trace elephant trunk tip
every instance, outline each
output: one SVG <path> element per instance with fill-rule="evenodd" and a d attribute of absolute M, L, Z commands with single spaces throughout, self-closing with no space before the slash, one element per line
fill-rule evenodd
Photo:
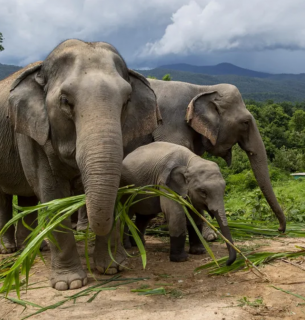
<path fill-rule="evenodd" d="M 89 223 L 90 227 L 94 233 L 98 236 L 104 236 L 108 234 L 109 234 L 112 229 L 113 223 L 113 219 L 111 218 L 108 219 L 108 221 L 103 221 L 102 226 L 100 221 L 96 221 L 95 219 L 90 219 L 90 215 L 88 216 L 89 220 Z"/>
<path fill-rule="evenodd" d="M 226 262 L 226 265 L 229 266 L 236 260 L 236 252 L 234 248 L 232 247 L 230 247 L 229 252 L 229 258 Z"/>
<path fill-rule="evenodd" d="M 279 225 L 278 231 L 282 233 L 285 233 L 286 229 L 286 222 L 280 222 L 280 227 Z"/>

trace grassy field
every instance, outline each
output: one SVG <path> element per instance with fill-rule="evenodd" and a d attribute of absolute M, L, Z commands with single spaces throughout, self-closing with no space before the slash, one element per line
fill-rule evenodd
<path fill-rule="evenodd" d="M 227 191 L 225 198 L 225 205 L 227 213 L 232 220 L 237 220 L 241 218 L 266 221 L 274 221 L 276 220 L 275 216 L 268 205 L 262 193 L 258 187 L 253 187 L 250 182 L 248 187 L 245 187 L 245 183 L 241 176 L 237 182 L 232 184 L 233 177 L 230 176 L 226 179 L 229 180 Z M 296 180 L 290 177 L 285 177 L 287 178 L 272 182 L 274 191 L 280 204 L 283 209 L 288 221 L 299 222 L 305 222 L 305 179 L 300 179 Z"/>

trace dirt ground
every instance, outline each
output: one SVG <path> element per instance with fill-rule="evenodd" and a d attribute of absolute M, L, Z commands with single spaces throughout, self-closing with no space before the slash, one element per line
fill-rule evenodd
<path fill-rule="evenodd" d="M 190 255 L 189 261 L 181 263 L 169 262 L 168 253 L 169 248 L 168 244 L 156 238 L 147 237 L 147 257 L 148 261 L 146 270 L 142 270 L 140 258 L 129 258 L 127 265 L 129 269 L 121 273 L 124 278 L 142 277 L 149 279 L 120 286 L 113 290 L 100 292 L 91 303 L 87 302 L 88 296 L 78 298 L 75 303 L 70 301 L 57 308 L 32 317 L 29 319 L 101 319 L 105 320 L 128 319 L 154 320 L 189 319 L 193 320 L 210 319 L 214 320 L 245 319 L 305 319 L 305 301 L 292 295 L 273 289 L 272 285 L 305 297 L 305 270 L 279 260 L 260 269 L 269 277 L 271 282 L 265 282 L 251 272 L 240 272 L 223 276 L 207 276 L 207 270 L 195 275 L 192 270 L 210 260 L 207 255 L 199 256 Z M 21 292 L 21 299 L 45 306 L 53 304 L 83 289 L 61 292 L 47 287 L 38 289 Z M 305 239 L 290 239 L 281 240 L 257 240 L 238 243 L 240 246 L 259 247 L 259 251 L 281 251 L 296 250 L 295 245 L 305 246 Z M 26 309 L 3 298 L 0 301 L 0 320 L 21 319 L 39 309 L 30 306 Z M 30 279 L 30 283 L 41 281 L 32 287 L 48 286 L 50 252 L 45 253 L 46 266 L 39 260 L 34 265 Z M 154 288 L 165 287 L 167 295 L 141 296 L 131 290 L 145 287 Z M 227 252 L 224 244 L 214 243 L 210 246 L 217 257 L 225 256 Z M 303 257 L 292 261 L 298 264 L 305 269 L 305 259 Z M 78 247 L 80 254 L 84 257 L 84 245 L 79 242 Z M 95 281 L 89 273 L 89 282 L 87 287 L 95 284 Z M 95 274 L 98 279 L 107 279 L 111 276 L 103 276 Z M 9 296 L 17 297 L 13 291 Z M 83 259 L 84 269 L 86 266 L 85 259 Z"/>

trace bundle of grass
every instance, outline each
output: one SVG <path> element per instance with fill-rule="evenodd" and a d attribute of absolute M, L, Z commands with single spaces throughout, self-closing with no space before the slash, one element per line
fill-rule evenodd
<path fill-rule="evenodd" d="M 208 269 L 208 275 L 221 275 L 242 270 L 246 271 L 254 265 L 258 266 L 269 263 L 274 260 L 279 259 L 296 258 L 301 256 L 305 256 L 305 247 L 298 247 L 300 250 L 293 252 L 278 252 L 280 253 L 272 252 L 249 252 L 247 255 L 248 260 L 252 263 L 249 265 L 245 264 L 245 262 L 242 256 L 240 256 L 236 259 L 235 263 L 230 266 L 226 266 L 225 263 L 227 256 L 217 260 L 217 265 L 215 262 L 211 262 L 199 267 L 194 270 L 195 273 L 199 272 L 204 269 Z"/>
<path fill-rule="evenodd" d="M 27 215 L 32 213 L 38 210 L 38 225 L 35 229 L 31 229 L 31 233 L 27 239 L 26 245 L 24 249 L 16 258 L 16 259 L 9 269 L 2 269 L 0 276 L 4 280 L 0 292 L 8 293 L 14 286 L 19 298 L 20 296 L 20 275 L 25 275 L 24 283 L 28 284 L 30 270 L 37 255 L 43 258 L 39 250 L 41 242 L 46 238 L 55 245 L 58 246 L 52 232 L 59 226 L 63 227 L 62 222 L 73 214 L 77 210 L 85 204 L 85 195 L 80 195 L 76 196 L 55 200 L 32 207 L 24 208 L 16 207 L 21 212 L 13 217 L 4 227 L 0 232 L 0 239 L 8 228 Z M 139 200 L 136 200 L 137 195 L 144 195 L 147 197 L 152 197 L 161 196 L 166 197 L 178 203 L 183 206 L 185 213 L 209 255 L 218 267 L 218 263 L 213 253 L 197 227 L 189 212 L 190 209 L 209 225 L 222 239 L 236 250 L 245 260 L 247 265 L 251 265 L 256 268 L 246 257 L 240 250 L 229 241 L 207 220 L 198 212 L 190 202 L 183 198 L 173 191 L 162 186 L 164 191 L 159 190 L 159 186 L 148 186 L 137 188 L 129 186 L 118 190 L 117 200 L 115 207 L 115 220 L 114 224 L 121 222 L 121 241 L 123 241 L 124 226 L 126 223 L 134 238 L 139 250 L 142 259 L 143 267 L 145 269 L 147 261 L 145 248 L 139 236 L 137 228 L 129 217 L 128 212 L 130 207 Z M 86 248 L 85 252 L 88 270 L 91 271 L 88 254 L 88 240 L 89 234 L 87 229 L 85 239 Z M 128 199 L 122 204 L 120 199 L 128 194 Z M 109 255 L 114 260 L 111 250 L 111 245 L 109 239 Z"/>

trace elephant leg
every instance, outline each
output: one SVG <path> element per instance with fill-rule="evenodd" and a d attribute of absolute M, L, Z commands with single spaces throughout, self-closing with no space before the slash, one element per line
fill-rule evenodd
<path fill-rule="evenodd" d="M 16 235 L 15 233 L 16 239 L 16 244 L 18 249 L 24 247 L 26 238 L 27 238 L 31 231 L 27 228 L 26 228 L 22 222 L 22 220 L 19 220 L 17 224 Z M 28 197 L 18 196 L 18 206 L 25 207 L 34 206 L 38 204 L 38 200 L 36 196 L 30 197 Z M 24 217 L 23 221 L 24 219 L 25 224 L 32 228 L 36 228 L 38 223 L 37 218 L 38 217 L 37 212 L 34 212 Z M 49 250 L 48 243 L 44 240 L 40 246 L 40 250 L 43 251 Z"/>
<path fill-rule="evenodd" d="M 157 216 L 157 214 L 146 215 L 136 214 L 136 219 L 135 224 L 139 231 L 139 236 L 144 246 L 145 244 L 145 240 L 144 236 L 146 231 L 147 225 L 148 227 L 149 222 Z M 130 241 L 132 245 L 132 246 L 136 247 L 137 246 L 135 241 L 131 234 L 130 236 Z"/>
<path fill-rule="evenodd" d="M 124 248 L 120 240 L 120 224 L 118 220 L 115 227 L 108 235 L 104 236 L 96 236 L 94 255 L 94 261 L 96 269 L 100 272 L 104 274 L 114 274 L 118 272 L 123 270 L 124 266 L 122 264 L 126 257 L 126 253 Z M 111 251 L 115 261 L 112 261 L 108 251 L 108 240 L 110 240 L 111 246 L 110 244 Z"/>
<path fill-rule="evenodd" d="M 62 222 L 63 227 L 57 227 L 52 233 L 58 245 L 57 246 L 50 242 L 51 258 L 51 274 L 50 278 L 51 286 L 57 290 L 61 291 L 71 289 L 77 289 L 87 284 L 87 274 L 83 269 L 77 249 L 75 239 L 72 230 L 72 226 L 70 217 Z M 40 201 L 43 203 L 56 199 L 64 198 L 70 196 L 70 183 L 67 181 L 58 177 L 56 179 L 50 174 L 46 174 L 45 170 L 40 172 L 39 178 L 40 188 L 39 188 L 41 196 Z"/>
<path fill-rule="evenodd" d="M 80 259 L 77 251 L 75 239 L 72 231 L 65 228 L 58 228 L 52 233 L 55 238 L 58 244 L 60 249 L 52 243 L 50 243 L 51 253 L 51 265 L 52 269 L 51 274 L 51 283 L 52 287 L 60 291 L 64 290 L 81 288 L 83 286 L 87 284 L 87 276 L 85 272 L 82 267 Z M 71 223 L 71 219 L 68 218 L 62 222 L 64 226 L 71 229 L 72 227 Z"/>
<path fill-rule="evenodd" d="M 197 255 L 206 253 L 206 251 L 195 230 L 189 220 L 187 220 L 187 226 L 189 238 L 189 246 L 190 244 L 189 253 L 191 254 L 195 254 Z M 191 213 L 191 215 L 200 233 L 202 233 L 203 224 L 201 219 L 195 214 Z"/>
<path fill-rule="evenodd" d="M 217 235 L 214 230 L 211 229 L 206 223 L 202 221 L 203 222 L 202 233 L 203 236 L 206 241 L 211 242 L 216 240 L 217 239 Z"/>
<path fill-rule="evenodd" d="M 125 223 L 124 227 L 123 244 L 123 245 L 125 249 L 129 249 L 133 246 L 131 241 L 132 235 L 131 235 L 128 227 Z"/>
<path fill-rule="evenodd" d="M 0 230 L 3 230 L 2 229 L 7 222 L 12 218 L 12 197 L 11 195 L 7 195 L 1 192 L 0 195 Z M 14 237 L 15 230 L 14 226 L 11 226 L 6 232 L 0 240 L 0 253 L 2 254 L 6 254 L 11 253 L 16 251 L 15 236 Z"/>
<path fill-rule="evenodd" d="M 78 219 L 76 229 L 78 231 L 86 231 L 88 226 L 88 219 L 86 207 L 85 205 L 78 210 Z"/>
<path fill-rule="evenodd" d="M 188 255 L 185 250 L 186 230 L 186 219 L 185 214 L 183 209 L 180 205 L 173 201 L 164 197 L 160 197 L 161 206 L 162 212 L 164 212 L 168 225 L 170 237 L 170 261 L 175 262 L 180 262 L 187 261 Z"/>

